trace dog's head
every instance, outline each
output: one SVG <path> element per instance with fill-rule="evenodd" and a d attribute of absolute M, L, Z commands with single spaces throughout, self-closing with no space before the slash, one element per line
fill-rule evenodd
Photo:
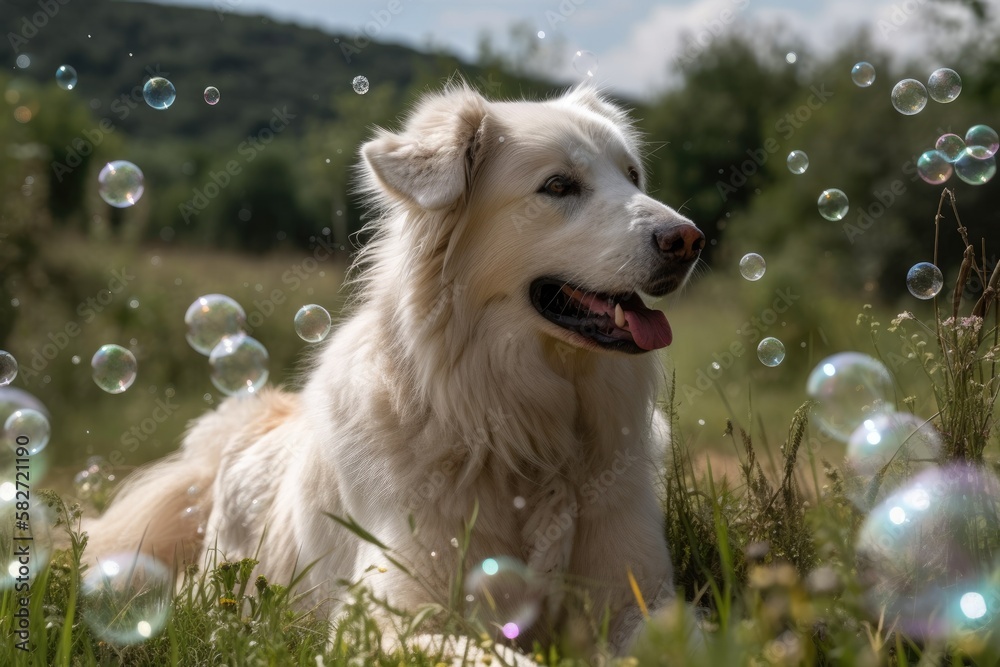
<path fill-rule="evenodd" d="M 704 247 L 704 237 L 695 224 L 646 194 L 640 139 L 624 112 L 587 87 L 546 102 L 490 102 L 463 86 L 422 100 L 401 133 L 383 132 L 362 148 L 370 190 L 381 193 L 395 212 L 395 241 L 414 250 L 408 261 L 427 264 L 438 283 L 461 287 L 461 303 L 454 293 L 455 306 L 476 313 L 465 318 L 510 336 L 543 335 L 586 349 L 636 353 L 668 346 L 673 338 L 664 313 L 646 307 L 639 292 L 658 297 L 682 286 Z"/>

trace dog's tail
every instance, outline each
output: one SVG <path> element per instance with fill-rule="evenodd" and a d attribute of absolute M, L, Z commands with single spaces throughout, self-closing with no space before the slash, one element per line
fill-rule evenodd
<path fill-rule="evenodd" d="M 215 480 L 224 456 L 244 449 L 286 419 L 294 408 L 292 395 L 272 390 L 250 397 L 231 398 L 222 403 L 218 409 L 193 421 L 181 448 L 170 456 L 133 473 L 118 490 L 111 504 L 100 518 L 83 521 L 83 529 L 89 536 L 84 560 L 92 564 L 102 557 L 117 553 L 145 553 L 155 557 L 173 570 L 185 563 L 197 562 L 204 537 L 204 526 L 212 509 Z"/>

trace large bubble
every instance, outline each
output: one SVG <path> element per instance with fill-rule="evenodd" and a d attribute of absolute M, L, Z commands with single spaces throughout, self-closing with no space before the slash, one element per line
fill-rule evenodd
<path fill-rule="evenodd" d="M 8 446 L 14 448 L 22 447 L 32 455 L 36 454 L 45 448 L 49 442 L 51 434 L 51 428 L 50 423 L 46 415 L 37 410 L 29 408 L 22 408 L 15 411 L 5 419 L 3 437 Z"/>
<path fill-rule="evenodd" d="M 257 340 L 245 334 L 241 333 L 224 337 L 216 346 L 209 357 L 209 362 L 211 369 L 211 381 L 218 389 L 227 395 L 252 394 L 256 392 L 265 384 L 269 372 L 267 367 L 269 356 L 264 346 Z"/>
<path fill-rule="evenodd" d="M 784 345 L 779 339 L 772 337 L 765 337 L 759 342 L 757 350 L 758 357 L 762 364 L 769 367 L 779 366 L 785 357 L 785 349 Z"/>
<path fill-rule="evenodd" d="M 572 60 L 572 64 L 574 69 L 578 74 L 586 79 L 591 79 L 596 75 L 599 63 L 597 56 L 592 52 L 585 50 L 579 50 L 574 53 Z"/>
<path fill-rule="evenodd" d="M 851 74 L 852 81 L 859 87 L 869 87 L 874 83 L 876 76 L 876 72 L 874 66 L 868 62 L 863 61 L 855 64 L 852 69 Z"/>
<path fill-rule="evenodd" d="M 246 324 L 246 315 L 242 306 L 230 297 L 220 294 L 208 294 L 197 299 L 189 307 L 185 315 L 185 322 L 188 328 L 186 336 L 187 341 L 195 350 L 204 355 L 209 356 L 223 337 L 242 333 Z"/>
<path fill-rule="evenodd" d="M 913 115 L 919 113 L 926 105 L 928 96 L 927 91 L 922 83 L 914 79 L 905 79 L 898 82 L 894 87 L 891 93 L 891 99 L 893 107 L 900 113 L 906 115 Z"/>
<path fill-rule="evenodd" d="M 9 384 L 16 378 L 18 371 L 18 365 L 13 355 L 6 351 L 0 349 L 0 386 L 4 386 Z"/>
<path fill-rule="evenodd" d="M 824 218 L 830 221 L 838 221 L 844 218 L 849 210 L 849 203 L 848 198 L 844 192 L 835 188 L 830 188 L 822 192 L 818 200 L 817 204 L 819 212 Z"/>
<path fill-rule="evenodd" d="M 763 277 L 766 270 L 766 263 L 763 257 L 756 253 L 747 253 L 740 261 L 739 266 L 740 272 L 743 278 L 750 281 L 756 281 Z"/>
<path fill-rule="evenodd" d="M 930 75 L 927 86 L 927 90 L 931 98 L 935 101 L 941 103 L 949 103 L 957 99 L 962 89 L 962 82 L 958 73 L 951 69 L 947 68 L 941 68 L 936 70 Z"/>
<path fill-rule="evenodd" d="M 930 184 L 935 185 L 939 185 L 944 183 L 949 179 L 953 172 L 953 167 L 947 155 L 937 150 L 930 150 L 923 153 L 918 160 L 917 165 L 917 172 L 921 179 Z"/>
<path fill-rule="evenodd" d="M 918 472 L 937 464 L 943 448 L 940 436 L 932 424 L 911 414 L 891 412 L 877 415 L 863 422 L 849 438 L 846 459 L 855 476 L 848 495 L 861 507 L 870 507 L 876 499 L 898 486 L 900 482 Z"/>
<path fill-rule="evenodd" d="M 92 358 L 91 363 L 94 382 L 105 392 L 113 394 L 123 393 L 133 384 L 137 376 L 137 362 L 132 352 L 126 348 L 115 344 L 105 344 L 99 348 Z"/>
<path fill-rule="evenodd" d="M 173 576 L 167 567 L 153 557 L 139 553 L 126 553 L 99 557 L 96 565 L 89 570 L 82 583 L 83 598 L 85 602 L 83 617 L 93 632 L 102 639 L 116 645 L 139 643 L 159 634 L 162 630 L 172 609 Z"/>
<path fill-rule="evenodd" d="M 807 395 L 817 403 L 813 409 L 813 415 L 818 426 L 832 436 L 846 442 L 854 431 L 866 421 L 880 414 L 892 411 L 890 400 L 894 393 L 892 379 L 886 367 L 879 361 L 867 355 L 855 352 L 844 352 L 830 356 L 819 363 L 810 374 L 807 381 Z"/>
<path fill-rule="evenodd" d="M 942 290 L 944 282 L 943 275 L 936 265 L 927 262 L 920 262 L 910 268 L 906 277 L 906 284 L 909 292 L 918 299 L 927 300 L 933 298 Z"/>
<path fill-rule="evenodd" d="M 992 626 L 996 621 L 1000 603 L 996 564 L 988 544 L 1000 528 L 997 524 L 1000 510 L 1000 482 L 989 470 L 962 463 L 926 470 L 892 493 L 872 511 L 861 528 L 857 544 L 859 572 L 874 614 L 879 615 L 884 608 L 887 628 L 897 622 L 903 631 L 917 638 L 941 638 Z"/>
<path fill-rule="evenodd" d="M 118 160 L 107 163 L 98 175 L 98 193 L 105 202 L 117 208 L 126 208 L 135 204 L 141 197 L 144 191 L 144 175 L 140 168 L 133 163 L 123 160 Z"/>
<path fill-rule="evenodd" d="M 966 144 L 964 140 L 956 134 L 951 133 L 947 133 L 942 135 L 936 140 L 935 149 L 941 153 L 949 162 L 953 163 L 959 159 L 966 151 Z"/>
<path fill-rule="evenodd" d="M 176 90 L 173 84 L 167 79 L 160 77 L 153 77 L 146 82 L 143 87 L 143 95 L 144 99 L 149 106 L 158 110 L 164 110 L 170 107 L 174 102 L 176 98 Z"/>
<path fill-rule="evenodd" d="M 513 558 L 499 556 L 495 558 L 488 558 L 472 568 L 465 580 L 465 610 L 470 620 L 498 639 L 504 638 L 511 640 L 521 637 L 538 618 L 540 605 L 545 589 L 526 565 L 522 562 Z"/>
<path fill-rule="evenodd" d="M 788 169 L 791 173 L 799 175 L 805 173 L 809 165 L 809 160 L 808 156 L 804 151 L 798 150 L 794 150 L 789 153 L 786 161 Z"/>
<path fill-rule="evenodd" d="M 965 139 L 968 154 L 975 158 L 983 160 L 995 155 L 1000 147 L 1000 138 L 995 130 L 988 126 L 980 124 L 970 128 L 967 133 Z"/>
<path fill-rule="evenodd" d="M 990 181 L 996 173 L 996 158 L 992 155 L 988 157 L 981 159 L 975 157 L 968 149 L 955 163 L 954 169 L 956 174 L 960 180 L 971 185 L 982 185 Z"/>
<path fill-rule="evenodd" d="M 295 330 L 302 340 L 312 343 L 319 342 L 325 339 L 331 329 L 332 321 L 330 314 L 325 308 L 316 304 L 310 304 L 301 307 L 296 314 L 293 321 Z"/>

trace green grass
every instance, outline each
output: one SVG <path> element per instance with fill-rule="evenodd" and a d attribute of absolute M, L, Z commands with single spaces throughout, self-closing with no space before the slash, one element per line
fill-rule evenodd
<path fill-rule="evenodd" d="M 943 292 L 914 317 L 896 315 L 898 309 L 830 298 L 819 304 L 803 298 L 764 332 L 784 339 L 788 354 L 783 365 L 766 369 L 756 359 L 754 334 L 743 333 L 743 324 L 772 307 L 778 283 L 750 285 L 723 274 L 709 275 L 667 310 L 677 336 L 671 359 L 674 399 L 665 406 L 673 424 L 674 446 L 663 470 L 664 527 L 672 552 L 679 598 L 686 603 L 654 611 L 634 656 L 612 660 L 612 664 L 687 665 L 996 665 L 1000 657 L 1000 500 L 995 487 L 965 489 L 959 511 L 929 524 L 916 545 L 898 541 L 895 576 L 872 579 L 874 557 L 859 546 L 859 536 L 874 507 L 919 468 L 965 461 L 989 472 L 998 470 L 996 419 L 998 331 L 996 289 L 968 301 Z M 405 636 L 431 627 L 474 637 L 489 649 L 488 627 L 462 613 L 457 597 L 450 607 L 430 606 L 409 617 L 372 598 L 358 582 L 345 582 L 346 612 L 335 628 L 296 605 L 295 583 L 249 578 L 253 560 L 185 569 L 163 630 L 140 644 L 119 644 L 99 638 L 87 622 L 97 603 L 83 589 L 85 536 L 78 531 L 80 513 L 94 507 L 66 506 L 56 495 L 46 494 L 66 546 L 37 571 L 28 604 L 32 652 L 16 651 L 13 638 L 18 600 L 10 587 L 0 597 L 0 665 L 195 665 L 210 664 L 335 665 L 438 665 L 441 656 L 383 650 L 377 618 L 391 618 Z M 805 378 L 820 359 L 844 348 L 879 356 L 893 372 L 895 408 L 926 416 L 944 444 L 933 461 L 909 460 L 904 447 L 883 467 L 866 477 L 844 462 L 844 446 L 811 424 L 811 404 L 803 403 Z M 274 257 L 248 264 L 229 258 L 169 255 L 156 251 L 193 292 L 226 291 L 208 285 L 236 285 L 252 271 L 266 291 L 279 278 L 290 258 Z M 904 623 L 909 597 L 929 583 L 941 583 L 941 599 L 954 599 L 976 575 L 988 611 L 982 618 L 955 620 L 944 602 L 927 615 L 953 619 L 946 632 L 920 633 Z M 537 646 L 533 657 L 540 665 L 604 665 L 602 610 L 595 609 L 592 626 L 557 637 L 552 646 Z M 177 321 L 190 296 L 165 289 L 162 297 L 173 305 L 152 315 L 165 327 L 161 342 L 177 359 L 187 356 Z M 996 287 L 1000 276 L 969 250 L 962 275 Z M 261 328 L 274 339 L 289 338 L 292 306 Z M 725 367 L 698 388 L 698 374 L 714 361 Z M 50 261 L 74 262 L 66 247 L 55 247 Z M 957 211 L 946 205 L 937 222 L 957 221 Z M 290 346 L 280 354 L 289 367 L 300 349 Z M 233 295 L 251 302 L 256 289 L 249 285 Z M 363 527 L 347 522 L 360 539 L 369 539 Z M 735 342 L 744 350 L 725 362 Z M 878 603 L 891 598 L 901 603 L 893 608 Z M 204 382 L 195 372 L 182 382 Z M 474 519 L 465 540 L 475 538 Z"/>

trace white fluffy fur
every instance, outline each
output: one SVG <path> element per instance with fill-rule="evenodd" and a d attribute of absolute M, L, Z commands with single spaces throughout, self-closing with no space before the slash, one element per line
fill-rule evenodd
<path fill-rule="evenodd" d="M 422 99 L 399 133 L 382 131 L 362 148 L 363 191 L 378 213 L 373 239 L 360 255 L 357 302 L 317 359 L 300 394 L 268 392 L 232 400 L 195 422 L 179 453 L 144 470 L 126 486 L 103 517 L 87 525 L 93 556 L 138 547 L 168 561 L 198 553 L 235 559 L 255 555 L 268 579 L 282 583 L 313 563 L 299 589 L 334 618 L 345 593 L 338 580 L 364 581 L 396 607 L 412 610 L 429 601 L 446 603 L 457 551 L 449 541 L 460 538 L 475 503 L 480 507 L 467 562 L 504 555 L 523 560 L 545 580 L 543 615 L 521 638 L 522 647 L 573 617 L 580 605 L 564 604 L 565 580 L 584 589 L 598 609 L 611 609 L 611 639 L 618 650 L 627 649 L 642 619 L 626 574 L 633 572 L 645 601 L 654 607 L 672 596 L 672 573 L 654 482 L 667 431 L 654 407 L 663 375 L 656 353 L 632 355 L 602 351 L 540 317 L 526 296 L 532 278 L 555 274 L 609 292 L 624 292 L 645 284 L 658 261 L 649 248 L 653 224 L 691 224 L 635 187 L 626 174 L 630 166 L 642 171 L 639 139 L 623 112 L 587 88 L 544 102 L 490 102 L 459 85 Z M 556 203 L 536 191 L 549 175 L 567 170 L 594 185 L 592 196 Z M 419 576 L 417 582 L 395 568 L 380 550 L 331 521 L 324 513 L 351 517 L 392 549 Z M 210 512 L 204 537 L 179 518 L 183 508 L 196 503 Z"/>

